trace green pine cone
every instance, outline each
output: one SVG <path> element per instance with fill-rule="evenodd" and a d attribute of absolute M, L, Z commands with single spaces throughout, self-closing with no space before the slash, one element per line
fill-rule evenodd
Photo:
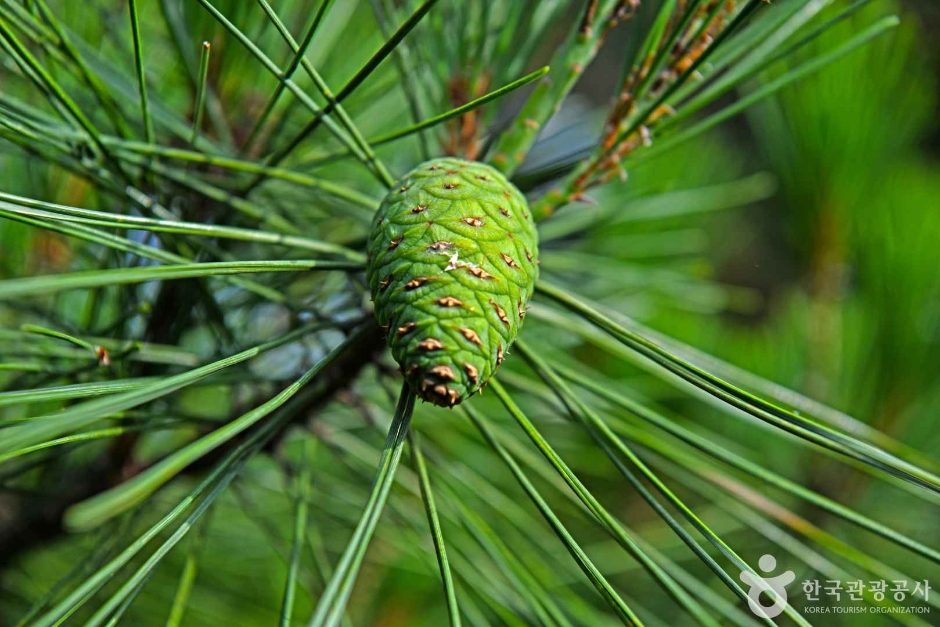
<path fill-rule="evenodd" d="M 425 162 L 404 176 L 384 200 L 373 221 L 369 236 L 367 274 L 379 323 L 388 330 L 388 344 L 417 396 L 440 406 L 454 406 L 482 388 L 499 367 L 522 324 L 538 273 L 538 236 L 524 196 L 498 172 L 487 165 L 448 157 Z"/>

